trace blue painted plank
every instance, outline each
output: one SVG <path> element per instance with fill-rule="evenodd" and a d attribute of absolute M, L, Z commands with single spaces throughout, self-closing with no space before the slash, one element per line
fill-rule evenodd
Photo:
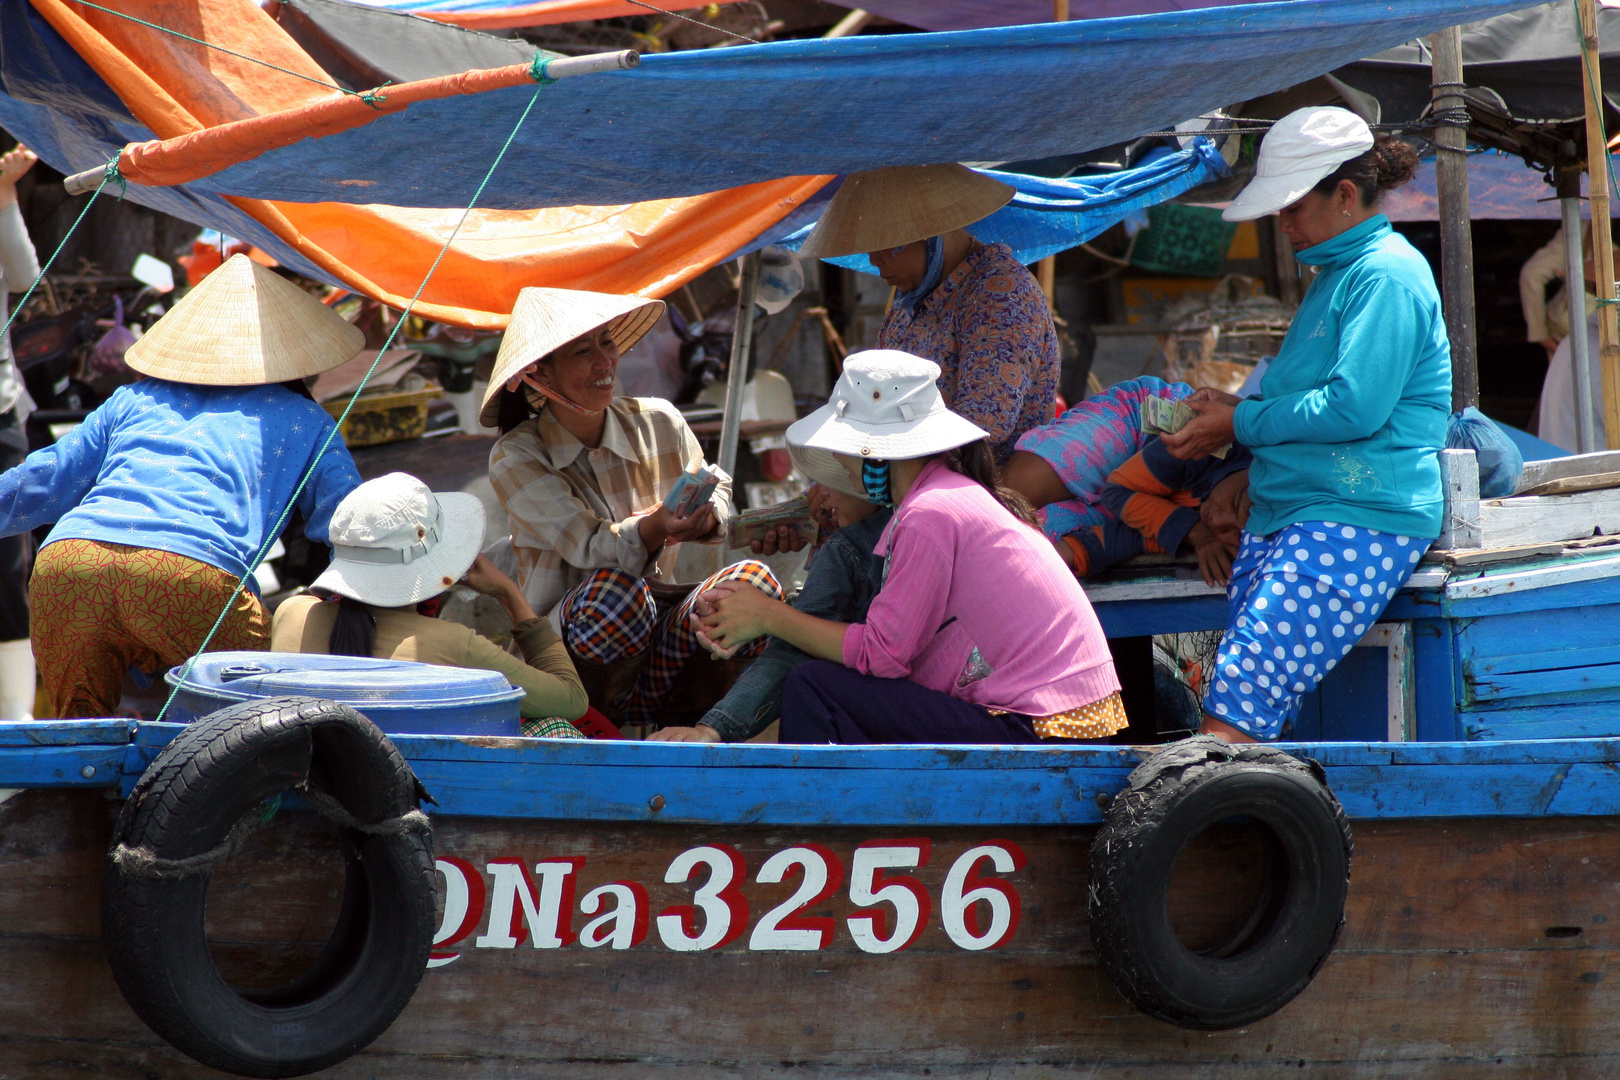
<path fill-rule="evenodd" d="M 1456 716 L 1460 676 L 1456 669 L 1455 640 L 1455 624 L 1449 620 L 1430 618 L 1413 620 L 1412 625 L 1414 700 L 1417 721 L 1415 734 L 1418 739 L 1429 742 L 1450 742 L 1462 738 L 1462 732 Z"/>
<path fill-rule="evenodd" d="M 79 720 L 0 721 L 0 747 L 101 744 L 122 744 L 128 742 L 135 721 L 115 719 Z"/>
<path fill-rule="evenodd" d="M 1560 788 L 1548 805 L 1547 814 L 1557 816 L 1607 816 L 1620 814 L 1620 769 L 1613 763 L 1579 763 L 1571 766 Z"/>
<path fill-rule="evenodd" d="M 1535 611 L 1548 611 L 1620 603 L 1620 578 L 1608 578 L 1549 587 L 1508 592 L 1485 597 L 1469 598 L 1448 598 L 1442 603 L 1441 614 L 1453 618 L 1470 618 Z"/>
<path fill-rule="evenodd" d="M 126 745 L 88 744 L 76 746 L 58 746 L 0 747 L 0 787 L 24 788 L 41 787 L 109 787 L 118 783 L 124 771 Z"/>
<path fill-rule="evenodd" d="M 1466 708 L 1478 703 L 1489 703 L 1515 699 L 1526 699 L 1526 703 L 1555 704 L 1568 702 L 1620 700 L 1620 664 L 1598 664 L 1551 670 L 1532 671 L 1473 678 L 1468 684 L 1471 691 Z"/>
<path fill-rule="evenodd" d="M 1590 647 L 1569 647 L 1562 647 L 1544 651 L 1529 651 L 1497 656 L 1472 653 L 1463 660 L 1464 672 L 1476 678 L 1531 672 L 1544 672 L 1599 665 L 1620 663 L 1620 645 L 1602 645 Z"/>
<path fill-rule="evenodd" d="M 575 820 L 750 824 L 899 825 L 952 825 L 957 826 L 1093 824 L 1103 820 L 1096 796 L 1120 791 L 1130 770 L 1124 767 L 1072 770 L 955 770 L 947 776 L 918 770 L 874 771 L 870 776 L 854 770 L 645 767 L 502 765 L 494 768 L 472 762 L 413 761 L 419 778 L 439 803 L 438 814 Z"/>
<path fill-rule="evenodd" d="M 1408 819 L 1442 817 L 1535 817 L 1545 815 L 1572 765 L 1568 763 L 1540 763 L 1536 764 L 1501 764 L 1470 766 L 1440 765 L 1349 766 L 1327 769 L 1328 781 L 1350 818 Z M 1620 799 L 1620 782 L 1614 792 Z"/>
<path fill-rule="evenodd" d="M 1126 637 L 1168 633 L 1182 633 L 1225 628 L 1229 607 L 1225 598 L 1219 595 L 1193 598 L 1101 602 L 1093 605 L 1106 637 Z"/>
<path fill-rule="evenodd" d="M 1528 706 L 1521 702 L 1512 708 L 1471 711 L 1463 715 L 1466 738 L 1478 740 L 1560 740 L 1620 737 L 1620 704 L 1600 701 L 1548 706 Z"/>

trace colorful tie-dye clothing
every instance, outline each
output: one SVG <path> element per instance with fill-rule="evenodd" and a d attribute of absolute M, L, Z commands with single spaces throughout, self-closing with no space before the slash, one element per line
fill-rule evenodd
<path fill-rule="evenodd" d="M 1140 426 L 1140 403 L 1150 395 L 1177 401 L 1192 394 L 1192 387 L 1182 383 L 1168 383 L 1151 375 L 1115 384 L 1104 392 L 1084 400 L 1049 423 L 1028 432 L 1017 440 L 1016 450 L 1037 454 L 1051 466 L 1075 498 L 1046 506 L 1041 512 L 1043 529 L 1054 540 L 1081 529 L 1114 521 L 1116 516 L 1101 502 L 1111 474 L 1142 449 L 1146 441 Z"/>
<path fill-rule="evenodd" d="M 878 348 L 901 350 L 933 361 L 941 367 L 940 389 L 951 409 L 987 430 L 997 463 L 1005 463 L 1021 435 L 1052 417 L 1060 371 L 1059 345 L 1047 301 L 1035 279 L 1005 244 L 977 245 L 910 314 L 897 306 L 891 309 L 878 333 Z"/>

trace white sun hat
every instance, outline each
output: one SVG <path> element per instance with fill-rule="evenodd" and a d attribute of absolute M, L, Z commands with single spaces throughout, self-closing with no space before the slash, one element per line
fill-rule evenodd
<path fill-rule="evenodd" d="M 1313 107 L 1296 110 L 1276 122 L 1260 143 L 1255 177 L 1221 214 L 1228 221 L 1253 220 L 1274 213 L 1300 199 L 1340 165 L 1372 149 L 1374 136 L 1365 119 L 1348 110 L 1336 107 Z"/>
<path fill-rule="evenodd" d="M 903 460 L 938 454 L 987 437 L 987 432 L 947 408 L 936 384 L 941 370 L 935 363 L 898 350 L 869 350 L 849 354 L 827 405 L 790 426 L 785 436 L 806 474 L 815 477 L 844 469 L 834 454 L 879 460 Z"/>
<path fill-rule="evenodd" d="M 402 607 L 439 595 L 460 580 L 472 565 L 483 544 L 486 513 L 479 497 L 459 492 L 434 493 L 417 477 L 397 472 L 365 482 L 343 499 L 332 515 L 329 534 L 335 558 L 312 585 L 378 607 Z"/>

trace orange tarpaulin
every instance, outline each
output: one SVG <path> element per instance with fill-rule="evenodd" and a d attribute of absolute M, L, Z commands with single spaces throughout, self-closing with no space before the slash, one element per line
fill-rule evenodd
<path fill-rule="evenodd" d="M 414 309 L 424 317 L 479 328 L 503 327 L 520 287 L 539 284 L 661 297 L 721 261 L 792 211 L 832 179 L 824 176 L 777 180 L 700 196 L 616 206 L 473 211 Z M 331 78 L 252 0 L 147 0 L 130 14 L 283 68 L 288 74 L 65 0 L 30 1 L 158 138 L 205 144 L 195 167 L 202 176 L 241 156 L 243 146 L 229 138 L 234 130 L 264 135 L 267 146 L 311 134 L 289 132 L 278 112 L 298 118 L 336 117 L 337 127 L 351 126 L 347 110 L 372 108 L 331 87 Z M 338 282 L 396 307 L 404 307 L 463 211 L 225 198 Z M 496 69 L 472 77 L 473 89 L 490 79 L 510 80 Z M 184 173 L 173 154 L 167 158 L 170 184 Z"/>

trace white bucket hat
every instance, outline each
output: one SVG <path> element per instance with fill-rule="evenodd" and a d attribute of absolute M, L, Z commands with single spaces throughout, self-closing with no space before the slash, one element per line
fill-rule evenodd
<path fill-rule="evenodd" d="M 483 544 L 486 514 L 482 502 L 474 495 L 456 492 L 433 493 L 417 477 L 397 472 L 365 482 L 344 498 L 333 513 L 329 533 L 335 559 L 312 585 L 378 607 L 397 607 L 413 604 L 442 593 L 460 579 L 472 565 Z"/>
<path fill-rule="evenodd" d="M 1276 122 L 1261 142 L 1254 178 L 1221 214 L 1228 221 L 1253 220 L 1274 213 L 1300 199 L 1340 165 L 1372 149 L 1374 136 L 1365 119 L 1348 110 L 1336 107 L 1313 107 L 1296 110 Z"/>
<path fill-rule="evenodd" d="M 806 474 L 814 478 L 844 469 L 834 454 L 879 460 L 904 460 L 938 454 L 987 437 L 988 433 L 947 408 L 936 384 L 941 369 L 933 362 L 898 350 L 866 350 L 849 355 L 827 405 L 789 426 L 785 436 Z"/>

